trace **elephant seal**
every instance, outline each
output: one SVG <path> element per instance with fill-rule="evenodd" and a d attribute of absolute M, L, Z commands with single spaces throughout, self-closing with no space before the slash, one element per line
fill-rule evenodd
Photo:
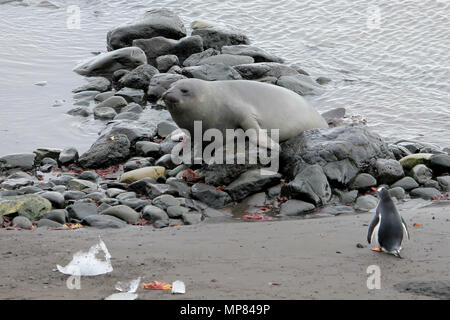
<path fill-rule="evenodd" d="M 192 137 L 194 133 L 194 121 L 202 121 L 202 130 L 217 129 L 225 133 L 225 129 L 265 129 L 269 131 L 273 129 L 279 129 L 279 141 L 285 141 L 307 130 L 315 128 L 325 128 L 329 126 L 324 118 L 302 97 L 290 90 L 270 84 L 246 80 L 220 81 L 206 81 L 198 79 L 185 79 L 174 82 L 162 97 L 173 119 L 180 128 L 188 130 Z M 263 147 L 274 149 L 264 141 L 274 142 L 266 137 L 260 136 L 258 141 L 252 141 Z"/>

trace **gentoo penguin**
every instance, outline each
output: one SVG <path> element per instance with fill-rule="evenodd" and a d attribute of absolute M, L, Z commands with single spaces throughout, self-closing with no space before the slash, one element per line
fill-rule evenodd
<path fill-rule="evenodd" d="M 377 251 L 382 251 L 390 253 L 400 258 L 400 251 L 402 248 L 403 233 L 405 232 L 409 240 L 409 234 L 407 226 L 405 222 L 398 212 L 394 203 L 387 189 L 381 186 L 377 191 L 380 198 L 375 215 L 369 227 L 367 239 L 370 245 L 375 235 L 381 248 L 371 249 Z M 373 188 L 371 189 L 375 190 L 377 189 Z"/>

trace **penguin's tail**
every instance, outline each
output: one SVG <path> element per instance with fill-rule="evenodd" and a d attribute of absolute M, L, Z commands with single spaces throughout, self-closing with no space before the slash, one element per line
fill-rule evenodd
<path fill-rule="evenodd" d="M 395 250 L 394 253 L 394 255 L 401 259 L 403 259 L 401 255 L 400 256 L 400 251 L 399 250 Z"/>

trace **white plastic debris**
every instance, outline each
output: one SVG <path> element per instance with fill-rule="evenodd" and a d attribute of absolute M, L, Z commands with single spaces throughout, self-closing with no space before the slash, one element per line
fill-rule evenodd
<path fill-rule="evenodd" d="M 140 276 L 138 279 L 133 280 L 129 282 L 120 282 L 122 281 L 117 282 L 116 287 L 115 285 L 116 290 L 121 291 L 120 293 L 116 293 L 109 296 L 104 299 L 107 300 L 136 300 L 139 294 L 135 294 L 139 286 L 141 280 Z"/>
<path fill-rule="evenodd" d="M 99 237 L 99 243 L 91 247 L 88 252 L 79 251 L 73 255 L 73 259 L 67 266 L 63 267 L 57 264 L 57 269 L 64 274 L 76 276 L 94 276 L 108 273 L 113 271 L 113 269 L 110 260 L 111 256 L 106 247 L 103 241 Z M 104 253 L 104 259 L 100 259 L 95 256 L 102 252 Z"/>
<path fill-rule="evenodd" d="M 138 296 L 138 294 L 127 292 L 122 292 L 120 293 L 116 293 L 109 296 L 104 299 L 106 300 L 136 300 Z"/>
<path fill-rule="evenodd" d="M 186 290 L 184 282 L 178 280 L 172 283 L 172 289 L 171 293 L 174 294 L 185 294 Z"/>

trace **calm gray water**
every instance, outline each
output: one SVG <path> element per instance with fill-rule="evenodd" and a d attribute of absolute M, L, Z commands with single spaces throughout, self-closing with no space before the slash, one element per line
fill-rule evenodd
<path fill-rule="evenodd" d="M 83 153 L 96 138 L 98 130 L 103 126 L 100 122 L 69 116 L 64 113 L 72 107 L 72 89 L 84 83 L 84 79 L 71 71 L 78 62 L 92 56 L 92 52 L 105 51 L 105 38 L 108 30 L 139 15 L 147 8 L 166 7 L 178 13 L 188 26 L 193 20 L 200 19 L 224 22 L 244 30 L 254 44 L 286 59 L 288 63 L 297 63 L 314 76 L 326 76 L 333 80 L 322 95 L 308 98 L 320 112 L 344 106 L 350 113 L 363 116 L 374 130 L 391 141 L 410 139 L 438 144 L 443 147 L 450 147 L 450 0 L 379 0 L 375 1 L 315 0 L 300 1 L 284 0 L 213 1 L 209 0 L 163 0 L 151 1 L 119 0 L 97 1 L 83 0 L 73 1 L 51 0 L 60 8 L 47 8 L 36 6 L 40 1 L 18 1 L 10 3 L 0 0 L 0 155 L 19 152 L 30 152 L 39 147 L 58 147 L 75 146 Z M 67 28 L 68 9 L 72 4 L 81 8 L 81 30 Z M 62 107 L 52 107 L 56 100 L 66 100 Z M 46 80 L 49 85 L 42 87 L 33 84 Z"/>

